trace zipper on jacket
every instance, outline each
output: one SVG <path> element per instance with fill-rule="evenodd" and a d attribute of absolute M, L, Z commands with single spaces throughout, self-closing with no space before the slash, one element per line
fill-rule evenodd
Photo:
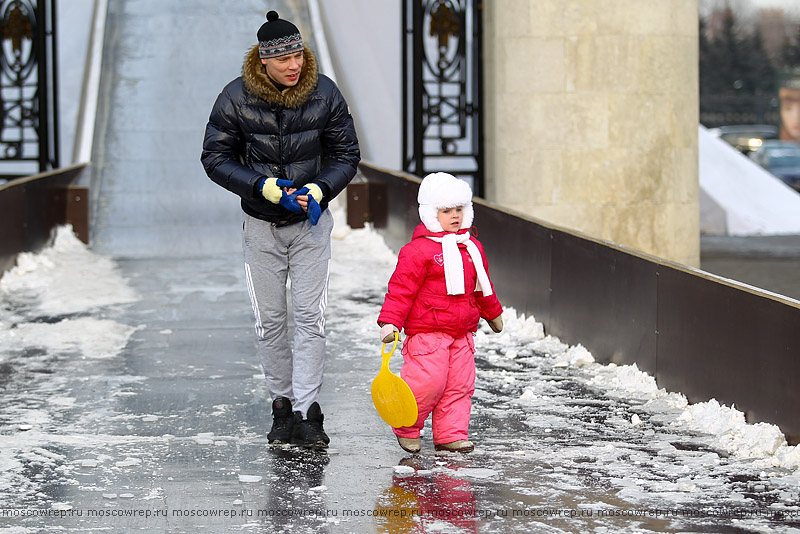
<path fill-rule="evenodd" d="M 288 178 L 283 175 L 283 132 L 282 124 L 283 114 L 283 108 L 279 106 L 276 112 L 278 120 L 278 153 L 279 157 L 278 166 L 278 173 L 280 174 L 279 178 L 285 179 Z"/>

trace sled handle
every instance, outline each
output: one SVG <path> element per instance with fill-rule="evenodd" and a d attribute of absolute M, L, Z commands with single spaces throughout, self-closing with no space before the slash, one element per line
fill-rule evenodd
<path fill-rule="evenodd" d="M 390 357 L 394 352 L 396 348 L 399 338 L 398 332 L 394 332 L 394 339 L 391 350 L 387 354 L 386 349 L 387 343 L 383 343 L 383 345 L 381 351 L 381 355 L 384 356 L 388 356 Z"/>

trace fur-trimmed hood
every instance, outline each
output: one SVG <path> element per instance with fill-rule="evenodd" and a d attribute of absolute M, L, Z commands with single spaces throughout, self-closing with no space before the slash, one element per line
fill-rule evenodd
<path fill-rule="evenodd" d="M 242 71 L 242 79 L 246 90 L 252 94 L 272 104 L 292 109 L 298 108 L 304 104 L 317 86 L 318 80 L 318 65 L 315 57 L 310 48 L 305 47 L 303 53 L 304 61 L 299 80 L 297 84 L 281 92 L 266 74 L 264 66 L 261 62 L 258 45 L 254 45 L 245 56 Z"/>

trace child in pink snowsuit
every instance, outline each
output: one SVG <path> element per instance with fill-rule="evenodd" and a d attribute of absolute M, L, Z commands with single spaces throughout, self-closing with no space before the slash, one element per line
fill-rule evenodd
<path fill-rule="evenodd" d="M 425 177 L 420 186 L 418 196 L 421 224 L 416 227 L 411 241 L 400 250 L 396 268 L 389 281 L 384 303 L 378 318 L 383 342 L 392 342 L 395 333 L 404 330 L 407 336 L 402 346 L 403 364 L 400 376 L 408 383 L 417 401 L 419 413 L 416 423 L 412 426 L 393 429 L 403 450 L 414 453 L 420 450 L 420 432 L 428 415 L 433 414 L 432 423 L 433 440 L 436 449 L 470 453 L 475 446 L 467 439 L 475 377 L 474 338 L 480 318 L 486 319 L 494 332 L 502 331 L 502 308 L 488 275 L 488 266 L 481 243 L 470 235 L 473 218 L 472 191 L 466 182 L 446 173 L 434 173 Z"/>

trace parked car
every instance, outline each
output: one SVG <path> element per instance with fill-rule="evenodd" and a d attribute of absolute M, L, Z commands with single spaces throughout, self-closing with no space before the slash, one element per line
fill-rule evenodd
<path fill-rule="evenodd" d="M 795 189 L 800 191 L 800 145 L 792 141 L 768 140 L 763 142 L 758 151 L 753 153 L 751 156 L 754 161 Z"/>
<path fill-rule="evenodd" d="M 719 137 L 733 146 L 742 153 L 747 154 L 760 148 L 765 140 L 778 138 L 778 127 L 770 125 L 729 125 L 710 129 L 709 132 Z"/>

